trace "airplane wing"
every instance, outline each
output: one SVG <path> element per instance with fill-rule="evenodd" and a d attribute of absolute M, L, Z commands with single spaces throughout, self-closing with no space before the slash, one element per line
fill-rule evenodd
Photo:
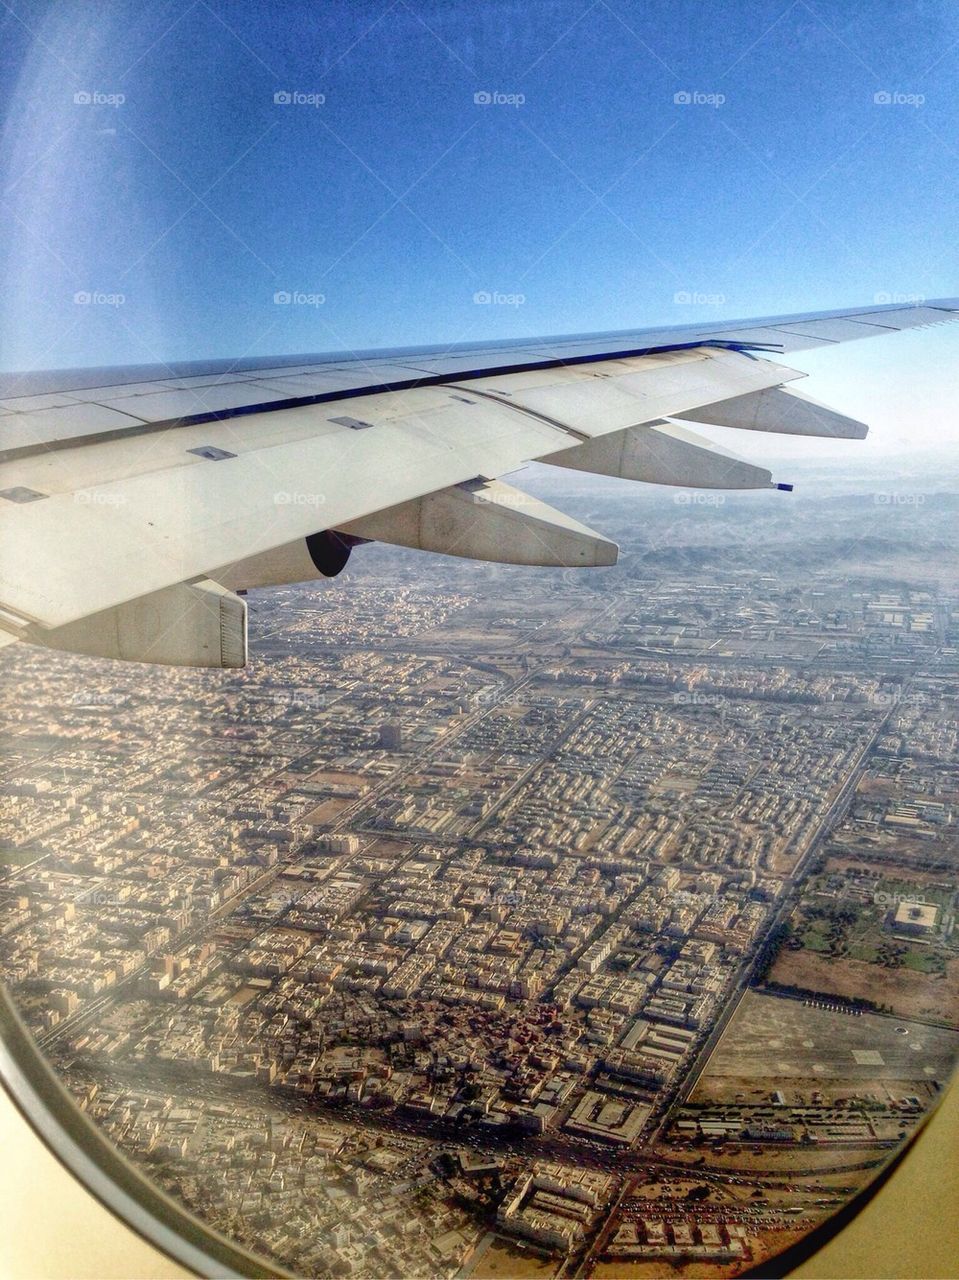
<path fill-rule="evenodd" d="M 867 428 L 793 389 L 800 374 L 779 361 L 794 351 L 956 319 L 959 299 L 633 332 L 454 347 L 29 374 L 0 376 L 0 645 L 12 638 L 88 654 L 185 665 L 240 666 L 247 660 L 244 588 L 333 576 L 359 541 L 378 540 L 457 555 L 516 563 L 584 567 L 614 563 L 617 548 L 601 535 L 503 483 L 500 477 L 530 460 L 652 483 L 715 488 L 776 488 L 768 471 L 732 456 L 679 424 L 688 421 L 791 434 L 862 438 Z"/>

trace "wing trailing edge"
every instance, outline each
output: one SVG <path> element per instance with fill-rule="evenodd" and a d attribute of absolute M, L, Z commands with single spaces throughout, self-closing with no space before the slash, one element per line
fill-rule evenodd
<path fill-rule="evenodd" d="M 498 480 L 531 460 L 645 482 L 701 488 L 777 488 L 766 469 L 736 457 L 684 428 L 683 421 L 802 436 L 862 439 L 866 426 L 786 386 L 804 375 L 768 357 L 959 318 L 959 299 L 674 328 L 358 357 L 293 357 L 210 366 L 7 376 L 0 393 L 0 646 L 18 638 L 95 655 L 192 665 L 241 666 L 246 654 L 245 607 L 229 588 L 305 580 L 338 573 L 355 543 L 372 538 L 427 550 L 519 564 L 603 565 L 615 562 L 616 547 L 598 534 Z"/>
<path fill-rule="evenodd" d="M 862 440 L 868 435 L 868 426 L 833 409 L 795 389 L 780 387 L 770 387 L 708 405 L 704 405 L 672 415 L 680 419 L 705 424 L 764 432 L 819 437 Z"/>
<path fill-rule="evenodd" d="M 206 580 L 195 583 L 182 583 L 157 591 L 57 628 L 29 627 L 21 638 L 51 648 L 91 656 L 176 666 L 237 668 L 247 664 L 247 608 L 244 600 L 216 582 Z"/>
<path fill-rule="evenodd" d="M 673 423 L 660 422 L 630 428 L 604 436 L 542 459 L 548 464 L 588 472 L 655 484 L 688 488 L 731 489 L 760 489 L 773 487 L 770 471 L 747 462 Z"/>
<path fill-rule="evenodd" d="M 451 555 L 494 562 L 549 567 L 597 567 L 615 564 L 618 551 L 616 544 L 547 504 L 503 482 L 478 479 L 440 491 L 353 522 L 339 530 L 361 538 Z"/>

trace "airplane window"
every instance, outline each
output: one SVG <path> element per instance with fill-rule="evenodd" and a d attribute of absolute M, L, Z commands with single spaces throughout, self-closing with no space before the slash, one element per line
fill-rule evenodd
<path fill-rule="evenodd" d="M 815 89 L 809 112 L 856 112 L 884 138 L 870 177 L 932 172 L 940 160 L 914 148 L 921 91 L 881 94 L 859 63 L 903 32 L 800 22 L 735 5 L 710 57 L 690 47 L 677 9 L 550 6 L 290 6 L 289 16 L 201 2 L 152 15 L 118 2 L 84 46 L 73 4 L 6 13 L 18 76 L 3 82 L 8 294 L 0 320 L 0 759 L 0 1075 L 55 1148 L 98 1153 L 97 1193 L 202 1274 L 398 1277 L 730 1277 L 772 1266 L 876 1182 L 943 1096 L 959 1052 L 957 452 L 947 424 L 957 327 L 926 331 L 959 311 L 917 243 L 941 242 L 941 200 L 914 211 L 892 245 L 924 293 L 881 293 L 844 236 L 886 237 L 886 223 L 851 218 L 862 175 L 801 128 L 798 161 L 756 151 L 756 128 L 785 91 L 774 53 Z M 836 165 L 816 216 L 785 192 L 750 196 L 771 168 L 806 186 Z M 940 30 L 926 18 L 907 34 L 936 85 Z M 718 147 L 734 157 L 714 204 L 701 195 Z M 795 391 L 801 375 L 876 428 Z M 667 258 L 727 289 L 680 290 Z M 67 1109 L 30 1057 L 24 1032 L 73 1103 Z M 834 280 L 841 266 L 861 304 L 841 311 Z M 613 136 L 611 118 L 642 124 L 642 143 Z M 783 250 L 764 237 L 804 209 Z M 660 87 L 635 88 L 641 65 Z"/>

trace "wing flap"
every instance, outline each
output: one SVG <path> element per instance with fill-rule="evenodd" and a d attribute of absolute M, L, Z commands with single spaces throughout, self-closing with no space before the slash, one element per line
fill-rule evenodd
<path fill-rule="evenodd" d="M 478 478 L 492 480 L 526 463 L 653 422 L 653 430 L 629 435 L 630 448 L 644 440 L 645 462 L 635 452 L 626 471 L 691 484 L 753 485 L 769 476 L 658 420 L 694 413 L 703 406 L 733 405 L 804 375 L 759 357 L 762 346 L 800 349 L 956 318 L 959 301 L 869 309 L 566 339 L 547 339 L 450 351 L 395 352 L 351 359 L 302 357 L 168 368 L 102 371 L 0 378 L 0 606 L 8 611 L 0 628 L 15 635 L 32 626 L 56 628 L 183 583 L 192 584 L 237 563 Z M 751 429 L 786 429 L 770 425 L 756 412 Z M 836 434 L 855 433 L 841 422 Z"/>
<path fill-rule="evenodd" d="M 551 567 L 597 567 L 616 563 L 617 545 L 558 510 L 509 485 L 496 481 L 476 481 L 449 488 L 377 513 L 344 526 L 339 531 L 357 537 L 450 555 L 496 562 Z"/>
<path fill-rule="evenodd" d="M 795 370 L 736 352 L 702 348 L 649 355 L 641 358 L 502 375 L 459 384 L 463 393 L 476 393 L 513 405 L 546 421 L 560 423 L 583 438 L 591 438 L 675 414 L 689 408 L 787 382 L 805 376 Z"/>
<path fill-rule="evenodd" d="M 52 648 L 99 657 L 176 666 L 237 668 L 247 664 L 247 611 L 245 601 L 212 580 L 192 584 L 180 583 L 53 629 L 31 628 L 24 638 Z"/>
<path fill-rule="evenodd" d="M 337 529 L 373 513 L 479 477 L 493 479 L 529 461 L 569 447 L 570 443 L 799 376 L 794 371 L 736 352 L 702 349 L 507 375 L 488 382 L 415 389 L 149 432 L 138 436 L 15 458 L 0 467 L 0 499 L 0 602 L 31 623 L 55 628 L 180 582 L 189 581 L 325 529 Z"/>
<path fill-rule="evenodd" d="M 675 415 L 681 419 L 719 426 L 772 433 L 848 439 L 864 439 L 869 432 L 866 425 L 841 413 L 794 389 L 776 387 L 750 393 L 715 404 L 701 406 Z"/>
<path fill-rule="evenodd" d="M 544 459 L 549 464 L 636 481 L 679 487 L 730 489 L 759 489 L 772 487 L 771 473 L 733 455 L 710 442 L 674 424 L 663 422 L 635 427 L 603 436 Z"/>
<path fill-rule="evenodd" d="M 312 435 L 267 445 L 278 415 L 252 415 L 231 426 L 230 434 L 206 432 L 230 456 L 212 460 L 184 449 L 176 431 L 177 462 L 163 465 L 152 450 L 169 449 L 172 441 L 149 436 L 100 445 L 99 466 L 107 473 L 111 463 L 129 472 L 135 464 L 145 469 L 120 479 L 103 479 L 92 488 L 44 492 L 42 477 L 29 479 L 29 487 L 41 495 L 34 501 L 0 501 L 0 599 L 8 609 L 34 623 L 52 628 L 189 579 L 324 528 L 335 528 L 374 511 L 488 473 L 503 474 L 535 456 L 569 443 L 560 430 L 487 401 L 478 412 L 437 389 L 426 388 L 407 393 L 402 410 L 391 397 L 371 397 L 363 403 L 363 414 L 377 421 L 373 430 L 331 425 L 325 412 Z M 42 457 L 8 465 L 24 470 L 27 461 L 60 477 L 71 474 L 71 451 L 62 451 L 55 459 Z M 301 415 L 320 416 L 315 409 L 289 411 Z M 356 400 L 341 407 L 358 413 Z"/>

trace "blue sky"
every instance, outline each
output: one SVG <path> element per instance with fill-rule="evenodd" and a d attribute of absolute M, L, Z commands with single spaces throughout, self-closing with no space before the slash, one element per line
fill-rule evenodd
<path fill-rule="evenodd" d="M 624 0 L 266 3 L 176 0 L 170 3 L 23 3 L 1 8 L 3 132 L 0 144 L 0 366 L 15 369 L 342 349 L 609 329 L 959 294 L 955 209 L 959 177 L 959 7 L 947 0 L 764 0 L 628 2 Z M 957 351 L 948 328 L 927 342 L 892 338 L 926 384 Z M 892 352 L 858 357 L 881 381 Z M 300 303 L 276 304 L 276 293 L 302 295 Z M 478 305 L 483 291 L 504 300 Z"/>

